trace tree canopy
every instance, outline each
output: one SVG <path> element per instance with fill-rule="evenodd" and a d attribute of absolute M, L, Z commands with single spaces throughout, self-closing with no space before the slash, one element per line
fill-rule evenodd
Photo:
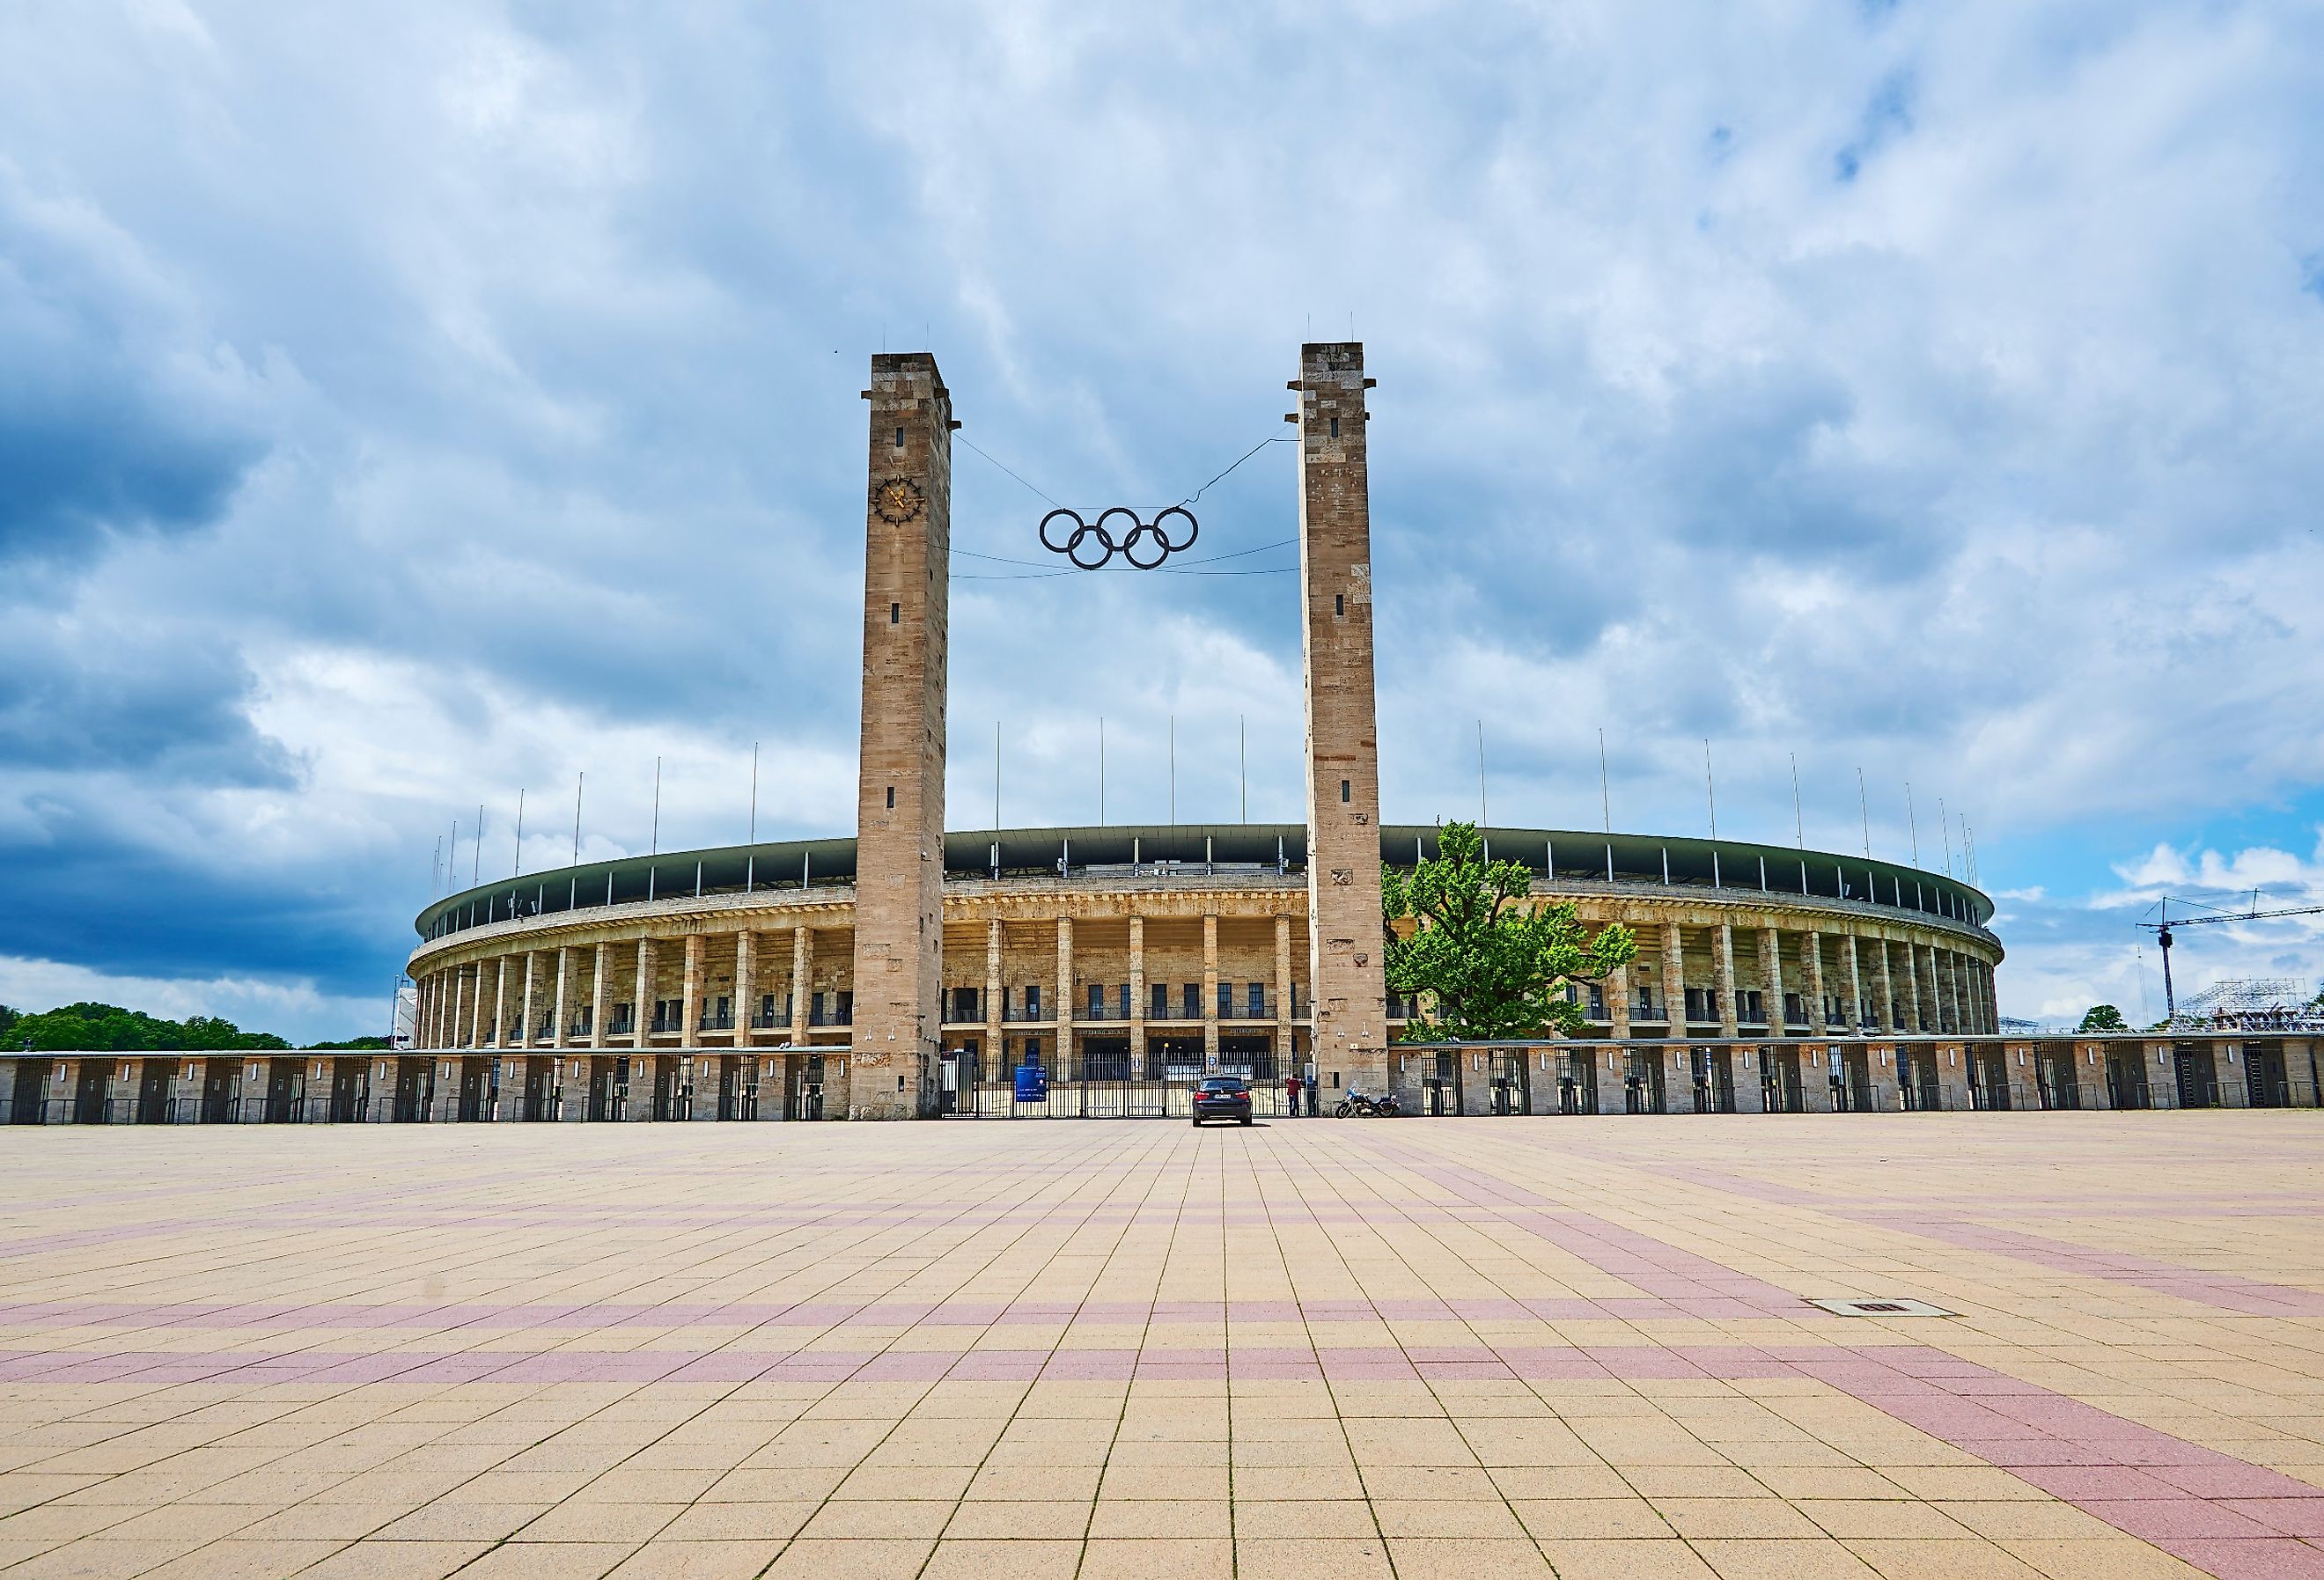
<path fill-rule="evenodd" d="M 1419 862 L 1411 872 L 1383 868 L 1386 983 L 1392 993 L 1429 996 L 1408 1024 L 1403 1040 L 1525 1039 L 1582 1030 L 1586 1012 L 1557 990 L 1569 983 L 1596 982 L 1636 958 L 1636 938 L 1617 922 L 1589 937 L 1571 902 L 1536 904 L 1529 898 L 1530 873 L 1521 863 L 1485 861 L 1481 837 L 1474 825 L 1452 822 L 1440 830 L 1437 857 Z"/>
<path fill-rule="evenodd" d="M 84 1002 L 38 1013 L 8 1011 L 0 1029 L 11 1050 L 29 1047 L 35 1051 L 229 1051 L 288 1049 L 291 1044 L 275 1034 L 244 1031 L 228 1020 L 198 1015 L 180 1022 L 161 1019 L 115 1005 Z"/>
<path fill-rule="evenodd" d="M 2100 1004 L 2092 1007 L 2085 1012 L 2078 1030 L 2082 1032 L 2124 1031 L 2130 1030 L 2117 1007 L 2110 1004 Z"/>

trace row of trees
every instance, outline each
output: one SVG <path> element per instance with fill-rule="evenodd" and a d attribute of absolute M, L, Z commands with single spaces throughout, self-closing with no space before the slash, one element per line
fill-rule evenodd
<path fill-rule="evenodd" d="M 244 1030 L 226 1019 L 197 1015 L 178 1022 L 110 1004 L 83 1002 L 41 1012 L 26 1012 L 0 1004 L 0 1049 L 37 1051 L 258 1051 L 288 1049 L 293 1045 L 276 1034 Z M 313 1044 L 318 1049 L 371 1049 L 385 1048 L 385 1039 L 374 1037 L 337 1043 Z"/>

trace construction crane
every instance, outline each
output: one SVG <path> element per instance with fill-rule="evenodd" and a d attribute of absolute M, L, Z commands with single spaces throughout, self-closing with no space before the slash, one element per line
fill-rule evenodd
<path fill-rule="evenodd" d="M 2168 918 L 2169 896 L 2162 897 L 2160 919 L 2135 924 L 2144 929 L 2155 932 L 2162 953 L 2166 998 L 2166 1019 L 2175 1020 L 2175 995 L 2173 990 L 2170 952 L 2173 945 L 2173 929 L 2188 926 L 2267 919 L 2324 913 L 2324 904 L 2264 910 L 2258 909 L 2259 891 L 2254 890 L 2252 908 L 2241 912 L 2221 912 L 2175 919 Z M 2182 900 L 2182 905 L 2200 903 Z"/>

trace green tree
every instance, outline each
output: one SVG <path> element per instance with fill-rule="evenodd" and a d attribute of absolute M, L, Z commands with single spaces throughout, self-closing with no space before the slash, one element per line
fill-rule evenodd
<path fill-rule="evenodd" d="M 1521 863 L 1486 861 L 1476 826 L 1453 822 L 1441 829 L 1437 857 L 1421 862 L 1409 873 L 1383 868 L 1386 984 L 1397 994 L 1429 994 L 1425 1018 L 1408 1023 L 1404 1040 L 1526 1039 L 1582 1030 L 1585 1012 L 1558 991 L 1568 983 L 1597 982 L 1636 958 L 1636 939 L 1618 922 L 1588 937 L 1570 902 L 1537 905 L 1529 899 L 1530 873 Z"/>
<path fill-rule="evenodd" d="M 0 1039 L 5 1039 L 21 1018 L 20 1012 L 6 1005 L 0 1003 Z M 14 1048 L 18 1045 L 13 1040 L 0 1040 L 0 1047 Z"/>
<path fill-rule="evenodd" d="M 2098 1032 L 2124 1031 L 2129 1029 L 2119 1010 L 2112 1004 L 2100 1004 L 2092 1007 L 2086 1012 L 2078 1029 L 2080 1032 Z"/>

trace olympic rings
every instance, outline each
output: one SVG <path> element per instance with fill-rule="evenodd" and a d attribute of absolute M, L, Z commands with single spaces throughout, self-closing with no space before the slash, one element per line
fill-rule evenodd
<path fill-rule="evenodd" d="M 1133 568 L 1148 570 L 1160 567 L 1171 554 L 1192 547 L 1198 536 L 1199 525 L 1194 515 L 1181 506 L 1167 507 L 1150 522 L 1141 522 L 1134 509 L 1120 506 L 1108 508 L 1093 522 L 1084 521 L 1075 510 L 1060 507 L 1042 517 L 1038 532 L 1043 546 L 1054 553 L 1065 554 L 1075 567 L 1085 571 L 1102 568 L 1119 554 Z M 1173 541 L 1164 525 L 1174 515 L 1185 522 L 1184 541 Z M 1052 537 L 1052 522 L 1071 522 L 1071 529 L 1062 542 Z M 1130 524 L 1118 542 L 1108 524 L 1119 516 Z M 1141 558 L 1140 543 L 1150 538 L 1150 558 Z"/>

